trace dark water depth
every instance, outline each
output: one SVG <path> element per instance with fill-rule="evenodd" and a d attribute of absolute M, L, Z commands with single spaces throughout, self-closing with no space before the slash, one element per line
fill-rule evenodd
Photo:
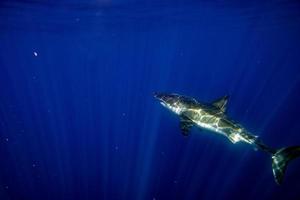
<path fill-rule="evenodd" d="M 272 173 L 270 156 L 241 143 L 232 144 L 227 138 L 192 127 L 190 136 L 185 138 L 180 133 L 178 117 L 165 109 L 153 98 L 152 94 L 157 91 L 174 92 L 195 97 L 198 101 L 210 102 L 226 94 L 230 95 L 227 114 L 247 128 L 252 133 L 258 135 L 267 145 L 276 148 L 300 144 L 299 118 L 300 108 L 300 3 L 296 1 L 213 1 L 120 1 L 102 0 L 48 1 L 1 1 L 0 6 L 0 200 L 60 200 L 90 199 L 108 200 L 229 199 L 300 199 L 300 159 L 290 163 L 282 187 L 275 184 Z"/>

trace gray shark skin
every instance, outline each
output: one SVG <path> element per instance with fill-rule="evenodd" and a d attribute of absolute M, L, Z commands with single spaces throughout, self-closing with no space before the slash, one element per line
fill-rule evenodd
<path fill-rule="evenodd" d="M 158 99 L 162 105 L 180 117 L 180 125 L 181 131 L 184 136 L 188 136 L 190 131 L 189 131 L 192 126 L 196 126 L 227 137 L 232 143 L 243 142 L 252 145 L 255 149 L 259 149 L 271 155 L 272 161 L 272 167 L 273 173 L 276 183 L 280 185 L 282 183 L 288 162 L 296 157 L 300 156 L 300 146 L 295 146 L 284 148 L 277 150 L 269 147 L 262 142 L 257 136 L 250 133 L 243 127 L 239 124 L 233 121 L 226 116 L 226 107 L 228 100 L 228 96 L 225 96 L 209 104 L 200 103 L 193 98 L 172 93 L 154 93 L 154 97 Z"/>

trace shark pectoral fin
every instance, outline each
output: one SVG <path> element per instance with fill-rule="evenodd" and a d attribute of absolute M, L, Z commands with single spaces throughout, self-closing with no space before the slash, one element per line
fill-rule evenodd
<path fill-rule="evenodd" d="M 184 116 L 180 116 L 180 125 L 181 131 L 184 136 L 188 136 L 189 134 L 190 129 L 193 125 L 194 123 L 188 118 Z"/>
<path fill-rule="evenodd" d="M 229 96 L 227 95 L 223 97 L 216 100 L 212 103 L 212 105 L 219 109 L 223 112 L 227 111 L 226 110 L 226 106 L 228 101 Z"/>

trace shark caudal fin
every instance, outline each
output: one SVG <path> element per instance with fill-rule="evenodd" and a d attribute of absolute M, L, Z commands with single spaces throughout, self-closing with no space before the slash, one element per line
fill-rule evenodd
<path fill-rule="evenodd" d="M 273 154 L 272 159 L 272 167 L 273 173 L 276 183 L 280 185 L 282 183 L 283 179 L 287 166 L 288 163 L 293 159 L 300 156 L 300 146 L 294 146 L 290 147 L 284 148 L 278 150 Z"/>

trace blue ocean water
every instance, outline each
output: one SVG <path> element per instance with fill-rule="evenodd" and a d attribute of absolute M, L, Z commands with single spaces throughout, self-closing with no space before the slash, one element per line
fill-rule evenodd
<path fill-rule="evenodd" d="M 95 199 L 104 200 L 227 199 L 300 199 L 300 159 L 290 162 L 282 186 L 276 185 L 272 173 L 270 156 L 242 143 L 232 144 L 227 138 L 193 127 L 189 137 L 183 137 L 180 131 L 178 117 L 165 109 L 153 97 L 153 91 L 174 92 L 194 97 L 200 101 L 210 102 L 224 95 L 230 95 L 227 114 L 263 140 L 267 145 L 276 148 L 300 144 L 299 118 L 300 110 L 300 3 L 296 1 L 174 1 L 170 0 L 154 1 L 75 0 L 66 1 L 2 0 L 0 6 L 0 200 L 60 200 Z"/>

